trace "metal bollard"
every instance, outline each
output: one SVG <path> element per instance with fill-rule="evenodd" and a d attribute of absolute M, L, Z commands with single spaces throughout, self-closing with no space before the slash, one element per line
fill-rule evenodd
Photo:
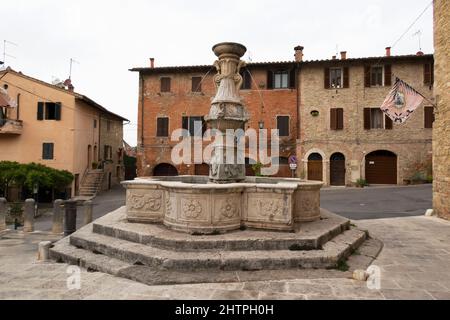
<path fill-rule="evenodd" d="M 68 236 L 76 231 L 76 227 L 77 207 L 77 202 L 72 200 L 69 200 L 65 202 L 65 215 L 64 232 L 64 236 Z"/>
<path fill-rule="evenodd" d="M 52 232 L 54 234 L 59 234 L 63 233 L 63 219 L 64 215 L 62 207 L 62 205 L 64 201 L 60 199 L 58 199 L 54 201 L 53 211 Z"/>
<path fill-rule="evenodd" d="M 25 202 L 24 220 L 24 224 L 23 231 L 26 232 L 33 232 L 34 230 L 34 225 L 35 205 L 35 200 L 33 199 L 27 199 Z"/>
<path fill-rule="evenodd" d="M 6 207 L 7 202 L 5 198 L 0 198 L 0 231 L 6 230 L 6 215 L 7 205 Z"/>
<path fill-rule="evenodd" d="M 84 202 L 84 216 L 83 225 L 86 225 L 92 222 L 93 218 L 93 202 L 89 200 L 88 200 Z"/>

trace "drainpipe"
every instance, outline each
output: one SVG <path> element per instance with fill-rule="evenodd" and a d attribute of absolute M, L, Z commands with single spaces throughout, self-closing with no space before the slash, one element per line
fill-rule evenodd
<path fill-rule="evenodd" d="M 141 86 L 141 147 L 144 148 L 144 79 L 142 75 L 143 74 L 140 74 Z"/>

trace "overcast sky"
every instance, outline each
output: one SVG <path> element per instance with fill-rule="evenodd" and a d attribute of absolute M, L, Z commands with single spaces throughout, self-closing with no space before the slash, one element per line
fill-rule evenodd
<path fill-rule="evenodd" d="M 240 42 L 246 46 L 253 61 L 270 61 L 293 60 L 293 47 L 299 44 L 305 46 L 305 59 L 330 58 L 337 51 L 348 51 L 348 57 L 378 56 L 384 54 L 384 47 L 393 45 L 432 0 L 311 0 L 265 1 L 261 0 L 191 1 L 165 0 L 161 1 L 127 0 L 80 0 L 72 1 L 50 0 L 0 0 L 0 47 L 4 39 L 14 42 L 19 46 L 7 45 L 7 53 L 15 58 L 6 57 L 6 64 L 31 76 L 50 82 L 56 77 L 63 80 L 69 76 L 69 62 L 71 57 L 81 63 L 73 66 L 72 79 L 76 91 L 88 96 L 112 111 L 130 119 L 132 123 L 124 128 L 125 141 L 136 145 L 138 86 L 138 75 L 127 70 L 132 67 L 147 66 L 149 57 L 156 57 L 156 66 L 210 64 L 216 59 L 211 50 L 213 44 L 224 41 Z M 393 49 L 393 54 L 409 54 L 418 52 L 419 42 L 414 33 L 421 29 L 422 50 L 426 53 L 433 53 L 433 14 L 431 6 L 424 15 Z"/>

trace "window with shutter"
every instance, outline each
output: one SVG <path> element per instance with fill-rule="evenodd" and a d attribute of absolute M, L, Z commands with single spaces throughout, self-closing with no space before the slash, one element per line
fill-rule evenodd
<path fill-rule="evenodd" d="M 162 118 L 157 118 L 157 137 L 168 137 L 169 135 L 169 118 L 165 117 L 160 117 Z"/>
<path fill-rule="evenodd" d="M 192 77 L 192 87 L 191 91 L 194 92 L 202 92 L 201 83 L 202 78 L 200 77 Z"/>
<path fill-rule="evenodd" d="M 384 80 L 384 86 L 391 86 L 392 84 L 392 69 L 391 65 L 385 65 L 384 68 L 384 75 L 385 73 Z"/>
<path fill-rule="evenodd" d="M 202 137 L 206 130 L 206 122 L 204 121 L 204 117 L 200 116 L 183 116 L 182 119 L 182 128 L 188 131 L 188 135 L 191 136 L 195 136 Z"/>
<path fill-rule="evenodd" d="M 54 144 L 52 143 L 43 143 L 43 147 L 42 158 L 44 160 L 52 160 L 54 157 Z"/>
<path fill-rule="evenodd" d="M 289 136 L 289 116 L 277 116 L 277 128 L 279 131 L 279 136 L 282 137 Z"/>
<path fill-rule="evenodd" d="M 349 75 L 349 67 L 344 67 L 343 70 L 343 87 L 345 88 L 349 88 L 349 80 L 350 82 Z"/>
<path fill-rule="evenodd" d="M 337 113 L 335 108 L 331 108 L 330 111 L 330 129 L 333 130 L 337 130 Z"/>
<path fill-rule="evenodd" d="M 243 81 L 241 89 L 244 90 L 249 90 L 251 89 L 251 85 L 252 81 L 251 76 L 248 70 L 248 69 L 244 68 L 246 69 L 241 70 L 241 74 Z"/>
<path fill-rule="evenodd" d="M 267 89 L 273 89 L 273 75 L 274 77 L 273 71 L 269 70 L 267 72 Z"/>
<path fill-rule="evenodd" d="M 383 67 L 379 66 L 374 66 L 376 67 L 372 67 L 370 73 L 370 85 L 373 86 L 383 86 Z"/>
<path fill-rule="evenodd" d="M 337 130 L 343 130 L 344 128 L 343 108 L 338 108 L 336 109 L 337 111 L 336 110 L 337 125 L 336 123 Z"/>
<path fill-rule="evenodd" d="M 371 67 L 369 66 L 365 66 L 364 69 L 364 81 L 365 87 L 370 87 L 371 85 Z"/>
<path fill-rule="evenodd" d="M 424 128 L 430 129 L 433 128 L 433 123 L 435 119 L 434 111 L 434 107 L 424 107 Z"/>
<path fill-rule="evenodd" d="M 37 109 L 37 120 L 43 120 L 44 118 L 44 103 L 42 102 L 38 102 Z"/>
<path fill-rule="evenodd" d="M 388 130 L 392 130 L 393 128 L 393 122 L 389 116 L 385 115 L 385 129 Z"/>
<path fill-rule="evenodd" d="M 55 120 L 61 120 L 61 104 L 62 103 L 59 102 L 55 103 Z"/>
<path fill-rule="evenodd" d="M 161 81 L 161 86 L 160 90 L 162 93 L 167 92 L 171 92 L 171 78 L 167 77 L 163 77 L 159 80 Z"/>
<path fill-rule="evenodd" d="M 324 87 L 325 89 L 329 89 L 330 87 L 330 68 L 325 68 L 324 71 Z"/>
<path fill-rule="evenodd" d="M 434 81 L 433 72 L 433 65 L 430 63 L 426 63 L 428 64 L 424 64 L 424 83 L 425 85 L 432 86 Z"/>
<path fill-rule="evenodd" d="M 335 89 L 339 89 L 343 87 L 342 82 L 343 84 L 343 78 L 342 69 L 340 68 L 330 68 L 329 71 L 330 74 L 329 75 L 330 82 L 329 87 Z"/>
<path fill-rule="evenodd" d="M 289 87 L 289 72 L 287 71 L 278 71 L 273 73 L 273 88 L 276 89 L 285 89 Z"/>
<path fill-rule="evenodd" d="M 371 120 L 371 115 L 370 108 L 364 108 L 364 129 L 366 130 L 370 130 L 371 128 L 371 124 L 370 126 Z"/>

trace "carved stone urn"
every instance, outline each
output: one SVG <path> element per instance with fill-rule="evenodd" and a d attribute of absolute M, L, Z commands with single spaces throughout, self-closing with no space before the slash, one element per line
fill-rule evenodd
<path fill-rule="evenodd" d="M 217 92 L 211 103 L 210 113 L 205 118 L 205 120 L 213 131 L 215 138 L 210 165 L 210 181 L 216 183 L 231 183 L 245 181 L 245 165 L 244 161 L 243 150 L 240 151 L 238 158 L 238 147 L 235 130 L 240 129 L 245 130 L 245 124 L 249 119 L 248 113 L 242 102 L 239 92 L 243 80 L 240 74 L 241 68 L 245 66 L 245 62 L 239 59 L 245 54 L 247 49 L 242 44 L 228 42 L 217 44 L 212 48 L 218 59 L 214 64 L 218 72 L 214 78 Z"/>

